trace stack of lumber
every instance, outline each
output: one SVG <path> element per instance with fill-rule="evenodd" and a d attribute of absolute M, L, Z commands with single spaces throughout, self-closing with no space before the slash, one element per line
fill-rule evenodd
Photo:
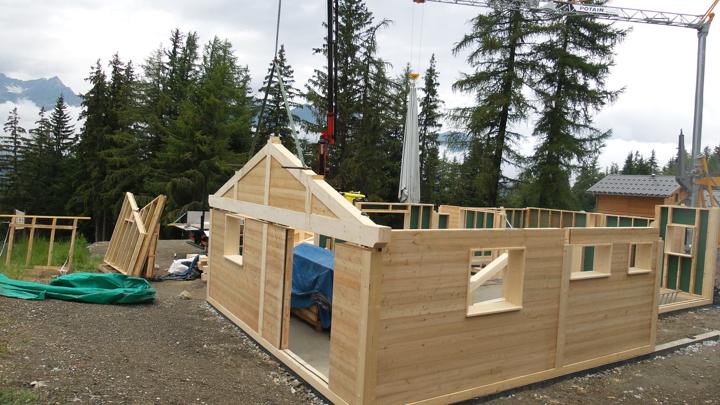
<path fill-rule="evenodd" d="M 132 193 L 127 192 L 115 226 L 107 252 L 104 258 L 104 264 L 116 271 L 126 275 L 149 278 L 153 276 L 158 237 L 160 228 L 160 219 L 167 199 L 164 195 L 160 195 L 140 210 Z"/>

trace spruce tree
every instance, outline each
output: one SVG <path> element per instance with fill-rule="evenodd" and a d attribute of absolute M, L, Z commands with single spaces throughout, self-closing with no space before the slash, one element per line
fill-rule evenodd
<path fill-rule="evenodd" d="M 366 165 L 357 159 L 358 147 L 356 143 L 364 136 L 376 136 L 364 131 L 378 123 L 365 120 L 370 117 L 379 117 L 383 115 L 379 104 L 371 105 L 371 99 L 382 96 L 380 88 L 387 88 L 391 79 L 386 75 L 385 64 L 377 55 L 377 33 L 389 23 L 385 20 L 377 21 L 363 0 L 340 0 L 337 12 L 339 17 L 336 46 L 337 82 L 337 105 L 335 129 L 335 144 L 329 151 L 327 180 L 341 191 L 361 188 L 366 176 L 364 170 Z M 325 128 L 327 75 L 324 70 L 318 69 L 308 82 L 306 96 L 311 105 L 316 116 L 317 125 L 308 125 L 308 131 L 320 134 Z M 388 158 L 393 152 L 380 149 L 374 151 L 376 156 Z M 363 145 L 367 148 L 376 147 L 380 142 L 373 140 L 365 140 Z M 327 47 L 324 45 L 315 52 L 327 55 Z M 383 196 L 391 194 L 390 188 L 382 192 Z M 363 151 L 363 155 L 370 155 L 370 151 Z"/>
<path fill-rule="evenodd" d="M 205 46 L 197 80 L 188 99 L 180 103 L 180 114 L 173 125 L 174 130 L 168 135 L 159 157 L 163 172 L 158 180 L 163 181 L 169 198 L 168 215 L 179 215 L 181 211 L 188 209 L 200 210 L 208 208 L 207 196 L 221 186 L 231 173 L 230 164 L 240 165 L 244 161 L 240 153 L 249 150 L 252 106 L 249 90 L 249 76 L 246 68 L 239 65 L 229 42 L 215 38 Z"/>
<path fill-rule="evenodd" d="M 107 167 L 107 172 L 101 183 L 102 197 L 105 205 L 112 208 L 111 218 L 116 216 L 120 209 L 126 192 L 131 190 L 142 197 L 143 186 L 149 170 L 147 156 L 143 154 L 145 143 L 137 123 L 141 120 L 138 105 L 138 84 L 132 61 L 123 62 L 116 53 L 111 60 L 109 64 L 110 69 L 107 98 L 108 104 L 107 112 L 108 116 L 107 143 L 101 153 Z"/>
<path fill-rule="evenodd" d="M 110 226 L 112 212 L 105 203 L 101 186 L 107 174 L 107 162 L 104 153 L 109 144 L 108 105 L 108 88 L 107 77 L 99 59 L 85 80 L 92 86 L 82 97 L 82 111 L 80 116 L 84 121 L 76 148 L 76 168 L 73 182 L 75 191 L 72 195 L 69 205 L 75 210 L 91 217 L 93 225 L 93 240 L 98 241 L 105 239 Z"/>
<path fill-rule="evenodd" d="M 539 142 L 530 161 L 526 178 L 533 179 L 527 201 L 540 207 L 569 208 L 574 206 L 570 185 L 570 178 L 582 162 L 597 154 L 610 134 L 599 130 L 593 126 L 593 114 L 616 99 L 620 91 L 607 89 L 606 81 L 613 63 L 615 46 L 623 40 L 627 31 L 601 22 L 591 17 L 578 15 L 551 17 L 542 26 L 544 40 L 535 46 L 534 50 L 540 62 L 537 66 L 539 76 L 532 87 L 539 103 L 539 115 L 534 132 Z"/>
<path fill-rule="evenodd" d="M 63 213 L 57 210 L 57 200 L 61 197 L 54 195 L 53 191 L 56 187 L 57 163 L 52 134 L 52 128 L 44 107 L 41 107 L 38 119 L 35 123 L 35 127 L 28 132 L 30 136 L 24 158 L 20 167 L 22 190 L 22 194 L 25 198 L 21 207 L 29 213 L 59 215 Z"/>
<path fill-rule="evenodd" d="M 72 123 L 72 118 L 68 111 L 68 106 L 65 104 L 63 95 L 59 95 L 50 117 L 50 125 L 53 150 L 59 160 L 68 155 L 76 142 L 74 125 Z"/>
<path fill-rule="evenodd" d="M 261 132 L 255 135 L 256 150 L 260 148 L 267 142 L 270 135 L 281 136 L 283 144 L 291 150 L 295 151 L 289 120 L 285 106 L 280 85 L 280 80 L 282 80 L 288 99 L 288 103 L 291 108 L 298 106 L 296 100 L 300 92 L 295 88 L 294 71 L 287 59 L 284 45 L 281 44 L 275 63 L 271 62 L 262 86 L 258 92 L 264 96 L 267 92 L 267 102 L 264 112 L 262 125 Z M 274 64 L 275 70 L 272 83 L 269 83 L 270 77 Z"/>
<path fill-rule="evenodd" d="M 438 189 L 439 144 L 438 139 L 438 133 L 442 126 L 441 122 L 442 114 L 441 109 L 442 103 L 438 91 L 439 85 L 438 78 L 439 74 L 437 70 L 435 54 L 433 54 L 428 68 L 425 73 L 424 78 L 423 96 L 420 100 L 419 105 L 420 110 L 418 119 L 419 123 L 420 165 L 421 189 L 422 201 L 426 203 L 434 203 Z"/>
<path fill-rule="evenodd" d="M 2 198 L 0 205 L 3 211 L 19 208 L 19 204 L 22 200 L 20 177 L 20 165 L 23 159 L 25 151 L 26 141 L 24 137 L 27 131 L 21 126 L 17 108 L 16 106 L 10 113 L 6 122 L 3 127 L 4 132 L 0 140 L 0 194 Z"/>
<path fill-rule="evenodd" d="M 587 161 L 585 164 L 581 165 L 578 175 L 575 182 L 572 187 L 572 193 L 577 204 L 576 209 L 591 211 L 595 208 L 596 201 L 595 197 L 587 192 L 588 189 L 605 177 L 605 175 L 599 168 L 597 155 Z"/>
<path fill-rule="evenodd" d="M 514 131 L 513 126 L 528 117 L 531 106 L 523 91 L 532 79 L 538 59 L 528 44 L 536 31 L 535 17 L 531 14 L 498 6 L 486 14 L 480 14 L 472 20 L 472 32 L 464 36 L 454 49 L 455 55 L 468 51 L 467 61 L 475 71 L 462 75 L 452 88 L 475 96 L 475 106 L 456 109 L 453 113 L 454 120 L 467 129 L 467 155 L 463 165 L 463 204 L 473 206 L 497 206 L 503 182 L 502 167 L 504 162 L 516 163 L 519 159 L 514 146 L 522 135 Z"/>

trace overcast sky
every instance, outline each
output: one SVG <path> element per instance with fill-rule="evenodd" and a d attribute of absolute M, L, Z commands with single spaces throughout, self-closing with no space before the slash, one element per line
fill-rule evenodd
<path fill-rule="evenodd" d="M 116 52 L 140 65 L 149 54 L 166 42 L 172 28 L 197 31 L 204 43 L 216 35 L 230 40 L 241 63 L 249 65 L 255 89 L 272 56 L 277 0 L 155 0 L 151 1 L 129 0 L 120 1 L 92 0 L 0 0 L 0 72 L 19 79 L 58 76 L 76 92 L 85 92 L 89 86 L 83 80 L 98 57 L 105 62 Z M 662 163 L 675 154 L 677 135 L 682 128 L 688 136 L 687 144 L 689 150 L 692 127 L 697 37 L 695 30 L 635 24 L 626 41 L 617 49 L 618 55 L 609 85 L 613 88 L 627 88 L 620 99 L 597 116 L 597 126 L 603 129 L 612 129 L 614 134 L 601 158 L 602 166 L 622 161 L 628 151 L 638 149 L 647 155 L 655 148 Z M 467 105 L 473 100 L 466 95 L 452 92 L 451 86 L 461 72 L 468 72 L 463 56 L 454 57 L 450 50 L 468 29 L 468 22 L 479 10 L 471 7 L 433 3 L 417 6 L 410 0 L 368 0 L 367 4 L 378 19 L 390 19 L 394 23 L 380 34 L 379 55 L 391 62 L 398 74 L 412 56 L 416 69 L 424 69 L 431 54 L 436 53 L 441 74 L 441 95 L 448 107 Z M 286 0 L 283 5 L 281 40 L 287 47 L 289 59 L 295 69 L 297 82 L 303 84 L 316 68 L 324 64 L 323 58 L 312 54 L 312 48 L 321 45 L 324 34 L 321 24 L 325 15 L 325 0 Z M 717 73 L 720 61 L 720 27 L 709 36 L 703 145 L 720 145 L 720 78 Z M 705 12 L 712 0 L 613 0 L 610 5 L 698 14 Z M 35 112 L 30 104 L 24 102 L 19 108 L 25 122 L 34 120 Z M 0 105 L 0 119 L 4 120 L 10 105 Z M 532 141 L 523 145 L 524 154 L 532 151 Z M 519 132 L 530 133 L 529 123 L 518 128 Z M 411 35 L 414 20 L 415 36 Z"/>

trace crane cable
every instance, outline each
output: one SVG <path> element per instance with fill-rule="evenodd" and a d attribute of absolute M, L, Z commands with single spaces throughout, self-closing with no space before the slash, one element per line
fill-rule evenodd
<path fill-rule="evenodd" d="M 278 0 L 278 7 L 273 58 L 270 72 L 260 112 L 258 116 L 258 122 L 256 128 L 255 134 L 253 138 L 248 159 L 249 159 L 255 154 L 255 150 L 260 133 L 262 128 L 264 115 L 273 79 L 278 68 L 277 60 L 279 48 L 279 38 L 282 8 L 282 0 Z M 305 166 L 302 146 L 298 140 L 295 122 L 292 114 L 283 80 L 278 71 L 278 82 L 286 111 L 288 116 L 288 120 L 295 145 L 297 155 L 302 165 Z"/>
<path fill-rule="evenodd" d="M 423 62 L 422 62 L 424 31 L 424 21 L 425 11 L 424 2 L 422 3 L 415 2 L 412 8 L 411 22 L 410 59 L 409 61 L 411 73 L 420 73 Z M 419 28 L 416 39 L 416 7 L 421 7 L 421 10 L 419 20 Z M 416 43 L 418 48 L 417 57 L 417 62 L 414 60 Z M 413 67 L 417 68 L 417 72 L 413 72 Z"/>

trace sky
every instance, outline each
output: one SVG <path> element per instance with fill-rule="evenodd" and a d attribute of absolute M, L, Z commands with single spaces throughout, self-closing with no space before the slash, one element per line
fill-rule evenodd
<path fill-rule="evenodd" d="M 115 53 L 139 66 L 151 52 L 167 42 L 171 29 L 197 31 L 203 43 L 215 36 L 231 40 L 240 63 L 248 65 L 256 90 L 272 57 L 277 4 L 276 0 L 155 0 L 151 1 L 65 0 L 0 0 L 0 72 L 19 79 L 58 76 L 76 92 L 84 92 L 89 88 L 84 79 L 98 58 L 105 63 Z M 619 100 L 596 115 L 597 128 L 614 131 L 599 161 L 603 167 L 622 162 L 629 151 L 638 150 L 647 156 L 654 149 L 662 163 L 676 154 L 677 136 L 681 128 L 687 136 L 686 144 L 689 151 L 693 119 L 696 69 L 697 33 L 690 29 L 618 23 L 621 27 L 632 27 L 632 31 L 617 49 L 618 54 L 608 84 L 611 89 L 625 89 Z M 410 0 L 366 0 L 378 20 L 387 19 L 393 21 L 379 36 L 379 55 L 391 63 L 397 75 L 411 60 L 414 70 L 424 70 L 431 54 L 436 54 L 441 82 L 440 94 L 447 108 L 472 105 L 472 95 L 453 92 L 452 84 L 462 72 L 471 71 L 462 54 L 453 56 L 451 49 L 469 29 L 468 21 L 481 10 L 466 6 L 433 3 L 416 5 Z M 297 83 L 302 85 L 325 60 L 311 50 L 321 45 L 324 36 L 325 0 L 285 0 L 283 4 L 280 41 L 286 45 L 289 60 L 295 70 Z M 710 32 L 707 50 L 707 71 L 703 145 L 720 145 L 720 75 L 720 27 Z M 612 0 L 609 5 L 697 14 L 703 14 L 712 0 Z M 19 109 L 25 123 L 34 122 L 36 111 L 31 103 L 21 103 Z M 531 134 L 533 119 L 516 127 L 517 132 Z M 531 153 L 535 143 L 530 138 L 520 146 L 523 154 Z M 12 106 L 0 103 L 0 117 L 5 117 Z"/>

